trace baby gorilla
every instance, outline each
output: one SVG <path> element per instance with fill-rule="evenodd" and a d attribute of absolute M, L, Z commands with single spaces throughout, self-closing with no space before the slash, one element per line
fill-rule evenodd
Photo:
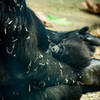
<path fill-rule="evenodd" d="M 89 50 L 84 41 L 79 38 L 73 38 L 68 40 L 66 39 L 62 40 L 59 44 L 52 46 L 54 44 L 50 44 L 50 48 L 49 46 L 51 52 L 52 52 L 53 57 L 61 61 L 66 63 L 71 66 L 78 69 L 82 68 L 82 66 L 87 66 L 90 62 L 91 58 L 90 55 Z"/>
<path fill-rule="evenodd" d="M 68 37 L 65 39 L 64 39 L 57 44 L 54 43 L 50 43 L 49 48 L 49 50 L 48 50 L 52 55 L 52 56 L 58 60 L 63 62 L 78 70 L 80 70 L 80 69 L 89 65 L 91 60 L 91 56 L 92 56 L 95 50 L 95 47 L 99 45 L 100 45 L 100 40 L 98 38 L 91 36 L 93 35 L 88 34 L 84 33 L 86 34 L 75 35 L 71 34 L 73 35 L 69 35 L 69 37 Z"/>

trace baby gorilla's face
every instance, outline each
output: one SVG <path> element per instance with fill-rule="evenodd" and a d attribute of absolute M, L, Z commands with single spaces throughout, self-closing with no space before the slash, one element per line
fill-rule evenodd
<path fill-rule="evenodd" d="M 83 40 L 78 37 L 77 38 L 75 37 L 72 38 L 68 40 L 69 39 L 63 39 L 59 44 L 52 46 L 51 50 L 52 52 L 53 57 L 54 57 L 59 60 L 65 63 L 66 63 L 72 67 L 75 68 L 81 69 L 83 67 L 87 66 L 90 62 L 90 60 L 91 58 L 89 49 L 87 45 Z"/>

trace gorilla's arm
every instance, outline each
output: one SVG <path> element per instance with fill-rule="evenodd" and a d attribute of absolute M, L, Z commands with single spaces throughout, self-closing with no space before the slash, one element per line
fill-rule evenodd
<path fill-rule="evenodd" d="M 49 41 L 55 43 L 56 44 L 60 43 L 63 39 L 70 39 L 76 37 L 78 37 L 84 40 L 85 41 L 89 42 L 90 45 L 94 45 L 99 46 L 100 44 L 100 39 L 99 39 L 96 37 L 92 35 L 87 32 L 89 28 L 90 27 L 85 26 L 87 27 L 83 27 L 83 28 L 71 31 L 66 31 L 62 32 L 61 30 L 61 32 L 49 30 L 47 30 L 47 35 L 49 39 Z"/>
<path fill-rule="evenodd" d="M 29 80 L 32 80 L 35 85 L 36 86 L 43 87 L 47 87 L 59 85 L 63 84 L 67 85 L 76 84 L 77 75 L 76 74 L 72 68 L 66 64 L 60 62 L 55 59 L 49 55 L 44 53 L 42 53 L 39 55 L 39 59 L 38 57 L 35 62 L 32 63 L 32 67 L 30 72 L 28 76 L 29 76 Z M 37 83 L 34 83 L 35 82 Z"/>

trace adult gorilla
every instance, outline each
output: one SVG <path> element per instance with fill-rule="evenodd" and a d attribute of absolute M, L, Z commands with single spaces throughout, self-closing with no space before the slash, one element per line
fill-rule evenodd
<path fill-rule="evenodd" d="M 67 64 L 60 62 L 45 52 L 47 49 L 49 45 L 48 37 L 47 36 L 47 32 L 48 32 L 41 23 L 40 21 L 31 10 L 27 8 L 25 1 L 26 0 L 1 0 L 0 3 L 0 72 L 1 70 L 0 77 L 0 94 L 2 99 L 7 100 L 11 100 L 15 99 L 16 100 L 20 99 L 23 100 L 56 100 L 79 100 L 79 99 L 81 95 L 81 89 L 77 82 L 77 74 L 72 67 L 67 65 Z"/>
<path fill-rule="evenodd" d="M 49 44 L 47 36 L 46 30 L 39 20 L 31 10 L 26 7 L 26 4 L 24 0 L 1 0 L 0 3 L 0 40 L 1 38 L 0 45 L 0 66 L 1 70 L 0 77 L 1 77 L 0 84 L 0 88 L 1 98 L 3 98 L 6 100 L 13 100 L 13 99 L 17 100 L 19 99 L 24 100 L 28 100 L 32 99 L 37 100 L 61 100 L 65 98 L 65 99 L 72 100 L 79 99 L 81 95 L 81 90 L 79 85 L 77 85 L 76 78 L 77 77 L 74 73 L 72 68 L 65 64 L 59 62 L 51 56 L 45 53 L 47 49 Z M 31 87 L 31 83 L 32 85 L 32 91 L 30 94 L 28 90 L 29 83 Z M 27 96 L 28 94 L 31 95 L 32 92 L 32 96 Z M 74 94 L 72 93 L 75 92 Z"/>

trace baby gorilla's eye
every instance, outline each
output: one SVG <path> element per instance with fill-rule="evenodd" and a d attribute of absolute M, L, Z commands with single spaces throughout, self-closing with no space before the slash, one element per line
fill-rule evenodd
<path fill-rule="evenodd" d="M 58 53 L 60 48 L 56 45 L 52 47 L 51 50 L 53 52 Z"/>

